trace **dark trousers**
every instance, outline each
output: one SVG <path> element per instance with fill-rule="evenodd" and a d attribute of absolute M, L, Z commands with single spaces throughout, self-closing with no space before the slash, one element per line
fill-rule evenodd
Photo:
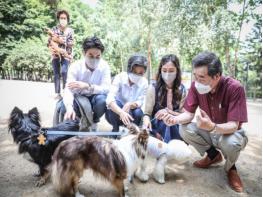
<path fill-rule="evenodd" d="M 113 131 L 117 131 L 116 132 L 119 130 L 119 126 L 123 125 L 123 123 L 120 119 L 119 115 L 114 112 L 110 109 L 107 109 L 105 116 L 107 121 L 113 126 Z M 134 119 L 134 123 L 139 126 L 140 123 L 143 115 L 141 108 L 137 108 L 135 109 L 131 109 L 129 113 Z M 117 105 L 121 108 L 124 106 L 118 101 L 116 101 Z"/>
<path fill-rule="evenodd" d="M 60 93 L 60 76 L 62 76 L 63 86 L 63 90 L 65 87 L 67 77 L 68 67 L 70 62 L 69 61 L 62 57 L 60 60 L 60 58 L 56 58 L 52 59 L 52 64 L 54 77 L 55 93 Z M 61 67 L 61 71 L 60 73 L 60 69 Z"/>
<path fill-rule="evenodd" d="M 94 123 L 98 123 L 99 122 L 101 117 L 102 117 L 106 110 L 106 99 L 107 95 L 103 94 L 96 94 L 98 95 L 93 95 L 88 97 L 88 98 L 90 101 L 92 107 L 93 113 L 93 121 Z"/>

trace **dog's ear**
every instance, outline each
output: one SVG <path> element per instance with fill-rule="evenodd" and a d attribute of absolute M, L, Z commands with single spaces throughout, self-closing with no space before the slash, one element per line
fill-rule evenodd
<path fill-rule="evenodd" d="M 11 117 L 12 115 L 23 116 L 23 111 L 19 109 L 19 108 L 15 106 L 12 111 L 11 113 Z"/>
<path fill-rule="evenodd" d="M 128 125 L 127 126 L 128 130 L 129 128 L 129 133 L 132 134 L 137 134 L 141 131 L 140 130 L 139 128 L 136 124 L 132 123 Z"/>
<path fill-rule="evenodd" d="M 11 113 L 9 118 L 9 122 L 8 127 L 9 127 L 9 131 L 13 128 L 14 128 L 19 125 L 24 116 L 22 110 L 21 111 L 18 107 L 14 107 Z"/>
<path fill-rule="evenodd" d="M 29 109 L 28 115 L 30 119 L 36 123 L 39 123 L 40 125 L 40 116 L 37 108 L 36 107 L 32 108 L 30 111 Z"/>
<path fill-rule="evenodd" d="M 139 132 L 138 139 L 139 143 L 145 146 L 146 147 L 148 141 L 149 135 L 149 131 L 146 129 L 141 129 L 140 134 Z"/>
<path fill-rule="evenodd" d="M 11 113 L 10 116 L 10 122 L 12 119 L 12 121 L 20 119 L 24 117 L 23 115 L 23 111 L 18 108 L 19 107 L 14 107 L 14 108 Z"/>

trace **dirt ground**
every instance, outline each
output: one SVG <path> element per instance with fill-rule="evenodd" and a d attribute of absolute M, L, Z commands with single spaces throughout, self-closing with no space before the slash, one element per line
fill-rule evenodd
<path fill-rule="evenodd" d="M 249 103 L 248 108 L 249 122 L 243 126 L 247 131 L 249 138 L 249 142 L 244 151 L 243 150 L 237 163 L 238 171 L 242 178 L 245 189 L 244 193 L 238 194 L 231 190 L 227 183 L 227 178 L 223 168 L 224 162 L 218 165 L 205 170 L 192 167 L 193 161 L 200 158 L 199 154 L 193 149 L 193 156 L 191 160 L 184 165 L 179 166 L 175 165 L 170 165 L 166 173 L 166 183 L 162 185 L 155 182 L 152 177 L 147 183 L 142 183 L 136 180 L 130 188 L 129 193 L 129 197 L 143 197 L 147 196 L 156 197 L 189 196 L 193 197 L 252 196 L 262 196 L 262 125 L 261 121 L 262 115 L 262 109 L 261 104 L 255 103 Z M 26 111 L 36 106 L 39 110 L 42 117 L 42 122 L 43 126 L 51 126 L 52 122 L 52 118 L 55 102 L 52 96 L 53 88 L 53 84 L 0 80 L 0 90 L 1 94 L 0 111 L 0 197 L 56 197 L 57 195 L 53 189 L 52 185 L 49 183 L 37 189 L 34 185 L 37 178 L 33 177 L 33 173 L 37 171 L 36 165 L 26 160 L 22 155 L 17 155 L 17 146 L 14 144 L 10 134 L 7 129 L 7 122 L 9 114 L 15 105 Z M 113 187 L 107 182 L 93 176 L 92 172 L 86 171 L 80 183 L 80 190 L 86 197 L 90 196 L 99 197 L 113 197 L 118 195 Z M 109 130 L 110 127 L 103 118 L 99 126 L 99 130 Z M 148 171 L 151 172 L 155 162 L 150 158 L 148 161 Z"/>

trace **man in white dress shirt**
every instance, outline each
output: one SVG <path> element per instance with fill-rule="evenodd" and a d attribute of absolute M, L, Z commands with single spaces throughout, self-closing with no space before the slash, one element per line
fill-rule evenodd
<path fill-rule="evenodd" d="M 67 119 L 75 119 L 77 115 L 79 118 L 80 114 L 77 104 L 74 100 L 74 95 L 80 94 L 86 97 L 89 101 L 92 107 L 93 115 L 93 123 L 91 127 L 92 132 L 97 130 L 97 124 L 99 121 L 101 116 L 105 113 L 106 109 L 106 99 L 109 89 L 111 81 L 110 68 L 107 62 L 102 59 L 102 54 L 104 50 L 104 47 L 102 43 L 96 36 L 89 38 L 85 39 L 82 46 L 84 54 L 84 58 L 75 62 L 71 65 L 69 69 L 67 78 L 67 82 L 63 99 L 64 104 L 66 111 L 64 118 Z"/>
<path fill-rule="evenodd" d="M 147 79 L 143 76 L 147 69 L 147 60 L 145 56 L 139 55 L 134 55 L 129 58 L 127 72 L 123 72 L 115 76 L 108 95 L 106 102 L 108 108 L 105 115 L 107 120 L 113 127 L 113 131 L 119 131 L 119 126 L 123 125 L 127 125 L 132 122 L 139 125 L 143 114 L 141 107 L 143 104 L 145 97 L 148 85 Z"/>

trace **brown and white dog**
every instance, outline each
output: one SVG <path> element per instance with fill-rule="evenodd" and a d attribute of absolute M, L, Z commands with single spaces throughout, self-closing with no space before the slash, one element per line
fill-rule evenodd
<path fill-rule="evenodd" d="M 112 185 L 116 187 L 120 197 L 125 197 L 125 190 L 124 181 L 133 176 L 140 163 L 140 161 L 144 159 L 146 153 L 148 137 L 149 137 L 147 130 L 141 130 L 135 125 L 129 126 L 130 134 L 121 138 L 120 140 L 113 140 L 97 137 L 75 137 L 62 142 L 57 148 L 53 156 L 52 167 L 52 181 L 55 188 L 61 196 L 65 197 L 72 196 L 78 197 L 83 196 L 78 191 L 78 186 L 79 180 L 82 176 L 85 169 L 92 169 L 94 173 L 100 175 L 112 183 Z"/>

